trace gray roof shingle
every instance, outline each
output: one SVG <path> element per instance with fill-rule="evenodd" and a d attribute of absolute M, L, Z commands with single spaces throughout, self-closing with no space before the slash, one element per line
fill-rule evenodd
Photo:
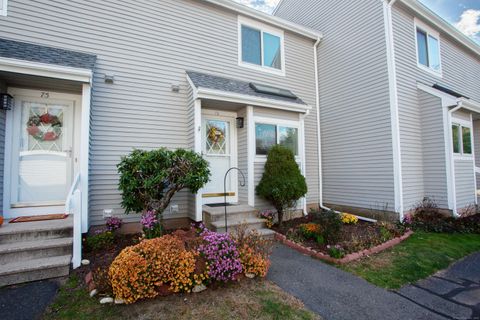
<path fill-rule="evenodd" d="M 93 70 L 96 60 L 96 56 L 89 54 L 45 46 L 22 42 L 0 38 L 0 57 L 24 60 L 29 61 L 78 68 L 88 69 Z"/>
<path fill-rule="evenodd" d="M 193 83 L 197 88 L 204 88 L 217 90 L 252 96 L 287 102 L 296 103 L 302 105 L 307 105 L 299 98 L 294 99 L 286 97 L 279 96 L 272 94 L 261 93 L 257 92 L 251 87 L 249 82 L 231 79 L 197 72 L 191 71 L 187 71 L 187 74 Z"/>

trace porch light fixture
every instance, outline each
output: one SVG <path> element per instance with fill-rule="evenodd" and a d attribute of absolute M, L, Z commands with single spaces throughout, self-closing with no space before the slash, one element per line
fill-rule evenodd
<path fill-rule="evenodd" d="M 236 120 L 236 127 L 241 129 L 244 128 L 244 118 L 242 117 L 237 117 Z"/>
<path fill-rule="evenodd" d="M 5 110 L 11 110 L 13 106 L 13 96 L 10 96 L 12 95 L 6 93 L 2 93 L 1 95 L 0 93 L 0 109 Z"/>

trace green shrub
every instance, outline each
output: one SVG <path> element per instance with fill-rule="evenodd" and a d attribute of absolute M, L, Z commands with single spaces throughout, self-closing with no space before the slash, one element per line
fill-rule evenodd
<path fill-rule="evenodd" d="M 257 194 L 270 202 L 277 210 L 279 225 L 282 225 L 284 210 L 295 206 L 297 200 L 298 200 L 307 194 L 307 185 L 304 176 L 302 175 L 299 167 L 295 160 L 294 154 L 288 149 L 282 146 L 276 145 L 269 151 L 265 168 L 262 178 L 256 189 Z"/>
<path fill-rule="evenodd" d="M 98 250 L 102 250 L 110 247 L 113 246 L 115 240 L 115 236 L 113 232 L 107 231 L 101 231 L 101 232 L 91 236 L 88 236 L 85 241 L 86 246 L 88 250 L 92 250 L 94 251 Z"/>
<path fill-rule="evenodd" d="M 315 213 L 314 216 L 315 221 L 319 223 L 322 228 L 322 234 L 324 239 L 327 244 L 333 244 L 337 243 L 340 237 L 343 223 L 342 224 L 341 216 L 333 210 L 327 211 L 320 211 Z"/>
<path fill-rule="evenodd" d="M 209 181 L 210 172 L 208 162 L 199 155 L 191 151 L 180 149 L 173 151 L 163 148 L 155 150 L 149 151 L 135 150 L 129 155 L 123 158 L 117 167 L 120 174 L 119 188 L 122 192 L 122 206 L 126 211 L 126 213 L 152 210 L 160 214 L 166 209 L 169 204 L 172 197 L 181 190 L 187 188 L 194 194 Z"/>

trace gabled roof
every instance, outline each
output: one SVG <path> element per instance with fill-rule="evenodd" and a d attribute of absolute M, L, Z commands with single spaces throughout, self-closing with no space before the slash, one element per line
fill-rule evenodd
<path fill-rule="evenodd" d="M 0 57 L 47 64 L 57 65 L 67 67 L 93 70 L 96 60 L 96 56 L 94 55 L 67 50 L 28 43 L 5 39 L 0 38 Z"/>
<path fill-rule="evenodd" d="M 318 31 L 289 21 L 260 11 L 234 1 L 230 0 L 200 0 L 202 1 L 216 5 L 227 9 L 233 11 L 237 13 L 269 24 L 301 35 L 310 38 L 314 40 L 318 40 L 324 37 L 323 36 L 322 33 Z"/>

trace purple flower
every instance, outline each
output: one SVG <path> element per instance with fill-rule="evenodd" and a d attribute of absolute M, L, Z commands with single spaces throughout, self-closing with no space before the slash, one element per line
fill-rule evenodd
<path fill-rule="evenodd" d="M 145 229 L 153 229 L 159 222 L 157 218 L 156 213 L 153 211 L 148 211 L 142 215 L 141 219 L 141 223 Z"/>
<path fill-rule="evenodd" d="M 242 272 L 242 267 L 238 250 L 234 241 L 229 234 L 221 234 L 204 229 L 201 234 L 205 244 L 200 245 L 198 250 L 205 258 L 208 262 L 210 267 L 209 276 L 213 279 L 224 282 L 235 280 L 236 276 Z"/>
<path fill-rule="evenodd" d="M 106 227 L 108 231 L 112 231 L 112 232 L 120 228 L 121 227 L 123 220 L 117 217 L 111 217 L 107 219 L 106 223 Z"/>

